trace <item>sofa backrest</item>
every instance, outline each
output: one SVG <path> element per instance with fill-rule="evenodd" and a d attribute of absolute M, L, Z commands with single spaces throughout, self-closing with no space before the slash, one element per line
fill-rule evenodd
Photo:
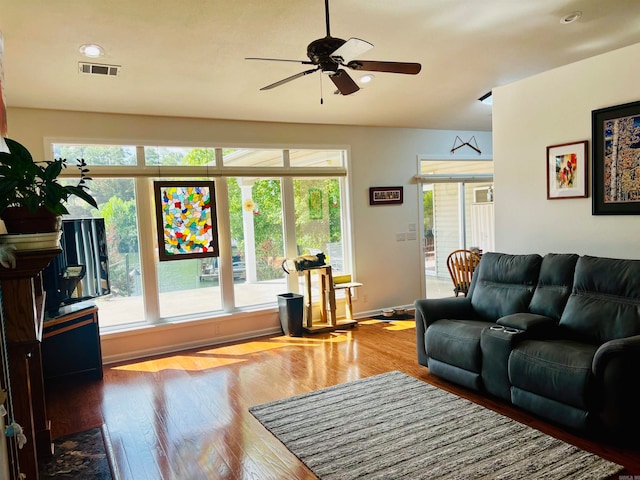
<path fill-rule="evenodd" d="M 474 311 L 483 319 L 489 321 L 494 321 L 503 316 L 527 311 L 537 282 L 542 260 L 541 256 L 536 254 L 516 255 L 489 252 L 484 254 L 474 274 L 469 294 Z"/>
<path fill-rule="evenodd" d="M 554 319 L 558 321 L 562 314 L 567 301 L 572 291 L 575 267 L 579 257 L 577 254 L 546 254 L 542 260 L 538 281 L 529 306 L 529 312 L 546 316 Z"/>
<path fill-rule="evenodd" d="M 586 256 L 578 258 L 575 271 L 573 290 L 567 302 L 559 323 L 567 332 L 598 345 L 613 339 L 622 338 L 640 334 L 640 260 L 626 260 Z"/>

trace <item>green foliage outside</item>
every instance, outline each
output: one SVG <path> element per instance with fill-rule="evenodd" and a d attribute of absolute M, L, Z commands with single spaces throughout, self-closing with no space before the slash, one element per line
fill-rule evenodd
<path fill-rule="evenodd" d="M 335 179 L 303 179 L 294 181 L 294 189 L 296 224 L 296 234 L 298 246 L 303 249 L 311 248 L 325 251 L 327 242 L 341 242 L 340 198 L 339 181 Z M 321 220 L 311 220 L 308 199 L 310 189 L 320 189 L 323 193 L 322 206 L 323 214 Z M 300 253 L 309 253 L 303 251 Z"/>
<path fill-rule="evenodd" d="M 423 192 L 423 199 L 424 221 L 424 225 L 425 235 L 432 234 L 433 226 L 433 190 L 428 190 Z"/>

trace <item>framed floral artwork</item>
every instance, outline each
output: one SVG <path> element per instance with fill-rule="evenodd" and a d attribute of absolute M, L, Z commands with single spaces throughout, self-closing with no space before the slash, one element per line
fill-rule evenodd
<path fill-rule="evenodd" d="M 215 257 L 219 256 L 215 199 L 215 183 L 208 181 L 159 181 L 154 183 L 158 240 L 159 261 L 177 260 L 191 258 Z"/>
<path fill-rule="evenodd" d="M 573 198 L 581 198 L 588 197 L 587 176 L 588 169 L 587 164 L 587 141 L 581 141 L 577 142 L 550 146 L 547 147 L 547 199 L 551 200 Z"/>

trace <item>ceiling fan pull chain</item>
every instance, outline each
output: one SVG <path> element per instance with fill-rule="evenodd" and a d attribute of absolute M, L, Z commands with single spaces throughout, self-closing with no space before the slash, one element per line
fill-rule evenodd
<path fill-rule="evenodd" d="M 320 104 L 323 105 L 323 96 L 322 79 L 322 75 L 319 75 L 320 81 L 320 90 L 321 94 L 320 99 Z"/>

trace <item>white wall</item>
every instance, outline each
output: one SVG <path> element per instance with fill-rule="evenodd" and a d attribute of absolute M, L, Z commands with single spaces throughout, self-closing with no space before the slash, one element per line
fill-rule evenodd
<path fill-rule="evenodd" d="M 106 139 L 117 140 L 127 144 L 145 143 L 150 144 L 210 144 L 216 146 L 270 146 L 278 148 L 297 147 L 319 148 L 323 146 L 344 147 L 350 150 L 350 184 L 355 266 L 355 280 L 363 283 L 354 302 L 355 316 L 388 307 L 412 304 L 415 299 L 423 297 L 421 286 L 424 265 L 420 240 L 396 242 L 396 232 L 407 232 L 409 223 L 421 224 L 418 187 L 413 178 L 417 172 L 417 155 L 440 155 L 446 159 L 457 134 L 465 139 L 474 135 L 484 155 L 492 155 L 491 132 L 469 132 L 451 131 L 270 123 L 105 114 L 8 108 L 9 137 L 23 143 L 36 158 L 46 159 L 43 139 L 47 137 L 95 140 Z M 239 322 L 228 321 L 215 330 L 219 338 L 228 340 L 280 328 L 275 308 L 268 316 L 251 316 L 238 328 Z M 103 352 L 106 358 L 124 358 L 127 352 L 137 348 L 138 355 L 162 350 L 162 340 L 154 340 L 146 330 L 129 346 L 124 346 L 128 339 L 118 334 L 118 345 L 103 337 Z M 368 189 L 372 186 L 399 186 L 404 186 L 404 205 L 368 206 Z M 211 339 L 203 338 L 201 325 L 193 331 L 193 342 L 207 343 Z M 180 347 L 191 346 L 191 336 L 183 328 Z M 163 329 L 154 326 L 155 332 Z"/>
<path fill-rule="evenodd" d="M 496 250 L 511 253 L 526 253 L 571 252 L 601 256 L 640 259 L 640 216 L 592 216 L 591 168 L 589 172 L 589 198 L 554 200 L 546 200 L 546 146 L 589 140 L 589 159 L 591 159 L 591 114 L 592 110 L 640 100 L 640 44 L 628 47 L 559 68 L 493 90 L 493 130 L 495 182 Z"/>

